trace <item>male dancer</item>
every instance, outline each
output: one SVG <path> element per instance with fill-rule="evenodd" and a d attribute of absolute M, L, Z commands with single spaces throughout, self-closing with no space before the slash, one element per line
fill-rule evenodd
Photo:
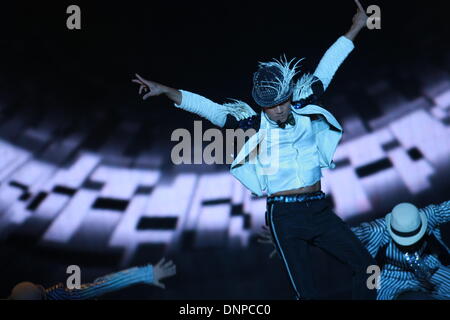
<path fill-rule="evenodd" d="M 450 250 L 443 241 L 440 229 L 441 225 L 450 221 L 450 200 L 439 205 L 430 205 L 420 210 L 411 203 L 399 203 L 386 217 L 363 223 L 356 227 L 351 228 L 367 249 L 376 260 L 381 272 L 377 294 L 377 299 L 382 300 L 405 299 L 411 300 L 450 299 Z M 264 226 L 258 242 L 274 244 L 272 236 L 268 228 Z M 275 249 L 270 255 L 270 258 L 276 253 Z"/>
<path fill-rule="evenodd" d="M 385 218 L 362 224 L 351 229 L 363 243 L 382 269 L 380 285 L 377 294 L 377 299 L 383 300 L 400 299 L 450 299 L 450 260 L 449 249 L 442 240 L 440 226 L 450 221 L 450 200 L 439 205 L 430 205 L 420 210 L 410 203 L 402 203 L 394 207 L 391 213 L 387 214 Z"/>
<path fill-rule="evenodd" d="M 359 2 L 355 0 L 358 8 L 349 31 L 338 39 L 326 52 L 313 74 L 305 74 L 295 83 L 294 78 L 297 74 L 297 63 L 291 67 L 291 63 L 284 59 L 259 64 L 259 68 L 254 75 L 252 96 L 262 110 L 258 115 L 245 103 L 237 100 L 233 103 L 219 104 L 191 92 L 175 89 L 144 79 L 138 75 L 133 81 L 140 85 L 139 94 L 144 93 L 143 99 L 163 94 L 175 103 L 175 107 L 195 113 L 209 120 L 215 125 L 226 128 L 255 129 L 256 133 L 246 142 L 232 163 L 230 171 L 238 180 L 254 194 L 261 196 L 265 190 L 268 196 L 266 217 L 278 249 L 282 257 L 297 299 L 320 299 L 320 294 L 313 285 L 311 276 L 314 267 L 311 263 L 309 249 L 311 245 L 317 246 L 349 265 L 353 272 L 353 286 L 352 295 L 354 299 L 374 299 L 376 294 L 365 286 L 367 278 L 366 270 L 368 266 L 374 264 L 374 260 L 347 226 L 332 210 L 329 203 L 321 189 L 321 168 L 333 167 L 332 158 L 342 134 L 342 128 L 335 118 L 326 110 L 316 105 L 321 94 L 326 90 L 339 66 L 354 48 L 353 40 L 362 28 L 366 27 L 367 16 Z M 278 153 L 279 157 L 270 161 L 276 170 L 266 170 L 262 163 L 262 152 L 258 153 L 255 161 L 248 161 L 257 147 L 265 144 L 269 154 Z"/>
<path fill-rule="evenodd" d="M 22 282 L 16 285 L 11 292 L 9 299 L 14 300 L 81 300 L 92 299 L 111 292 L 142 283 L 154 285 L 164 289 L 165 285 L 159 280 L 176 275 L 176 268 L 172 261 L 165 262 L 163 258 L 154 266 L 149 264 L 141 267 L 134 267 L 104 276 L 97 279 L 92 283 L 84 284 L 78 289 L 69 289 L 64 284 L 60 283 L 47 289 L 40 285 L 29 282 Z"/>

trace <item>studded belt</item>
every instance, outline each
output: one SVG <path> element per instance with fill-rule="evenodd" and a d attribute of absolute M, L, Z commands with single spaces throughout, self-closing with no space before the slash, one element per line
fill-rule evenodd
<path fill-rule="evenodd" d="M 267 197 L 267 203 L 269 204 L 277 202 L 300 202 L 325 199 L 326 195 L 321 191 L 316 191 L 318 192 L 306 193 L 289 195 L 285 195 L 273 196 Z"/>

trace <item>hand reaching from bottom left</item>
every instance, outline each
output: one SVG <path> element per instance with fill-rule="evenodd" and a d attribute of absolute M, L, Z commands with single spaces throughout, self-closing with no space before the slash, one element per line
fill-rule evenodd
<path fill-rule="evenodd" d="M 165 262 L 165 258 L 162 258 L 153 268 L 153 284 L 163 289 L 165 289 L 165 285 L 159 281 L 163 280 L 162 279 L 174 276 L 176 273 L 176 267 L 172 260 Z"/>

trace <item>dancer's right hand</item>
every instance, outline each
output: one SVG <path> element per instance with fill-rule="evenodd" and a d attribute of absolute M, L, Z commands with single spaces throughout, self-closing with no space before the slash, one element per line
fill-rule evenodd
<path fill-rule="evenodd" d="M 166 88 L 165 86 L 160 84 L 153 81 L 147 80 L 143 78 L 140 75 L 136 74 L 136 78 L 131 81 L 137 83 L 140 85 L 139 90 L 139 94 L 140 94 L 144 93 L 143 98 L 145 101 L 148 97 L 162 95 L 160 94 L 166 93 Z"/>

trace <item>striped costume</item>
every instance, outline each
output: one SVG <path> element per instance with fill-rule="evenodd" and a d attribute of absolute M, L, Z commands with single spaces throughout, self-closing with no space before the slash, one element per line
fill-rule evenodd
<path fill-rule="evenodd" d="M 407 260 L 407 256 L 396 246 L 387 229 L 385 219 L 383 218 L 354 227 L 352 230 L 365 246 L 371 255 L 375 258 L 382 269 L 380 283 L 380 287 L 377 293 L 377 300 L 389 300 L 396 299 L 402 292 L 414 291 L 427 292 L 437 299 L 450 299 L 450 269 L 448 259 L 449 253 L 449 249 L 442 240 L 440 228 L 440 225 L 450 220 L 450 200 L 439 205 L 430 205 L 420 210 L 426 214 L 428 221 L 428 228 L 426 233 L 427 241 L 417 250 L 417 255 L 424 264 L 432 270 L 436 270 L 428 279 L 424 280 L 416 276 Z"/>
<path fill-rule="evenodd" d="M 61 283 L 49 288 L 45 290 L 45 300 L 77 300 L 92 299 L 107 293 L 125 288 L 133 285 L 142 283 L 151 284 L 153 283 L 153 269 L 152 265 L 147 265 L 142 267 L 134 267 L 115 273 L 110 274 L 97 279 L 92 283 L 81 285 L 81 289 L 68 289 Z"/>

